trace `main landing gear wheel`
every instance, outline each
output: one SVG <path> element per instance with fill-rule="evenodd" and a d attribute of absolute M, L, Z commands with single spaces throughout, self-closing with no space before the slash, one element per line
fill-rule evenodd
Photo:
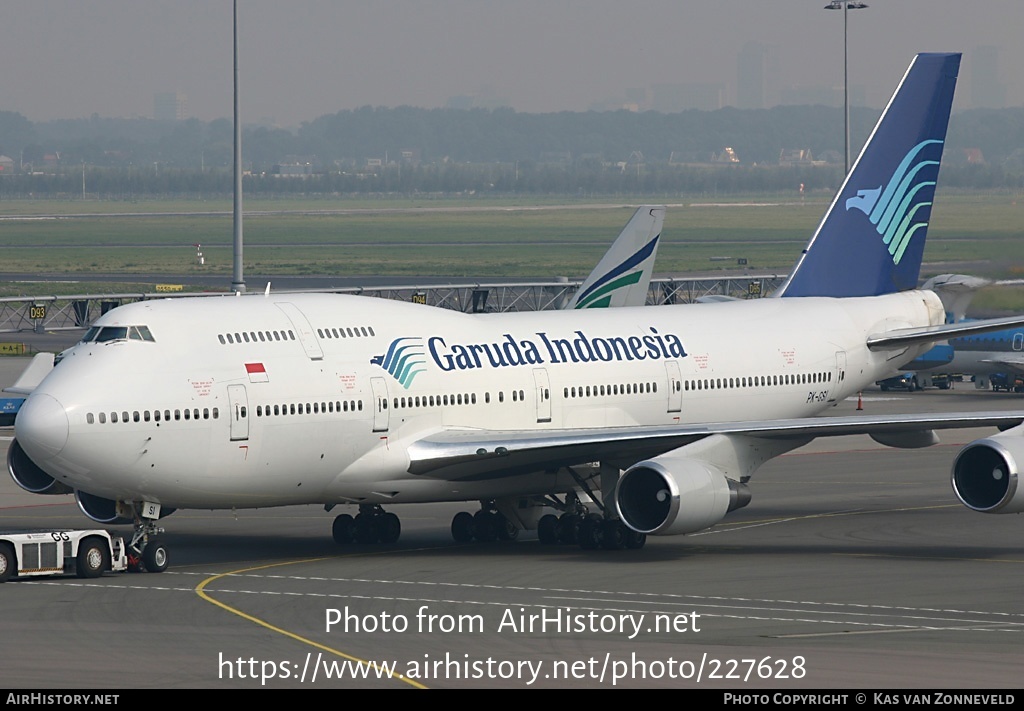
<path fill-rule="evenodd" d="M 578 514 L 571 513 L 567 513 L 560 516 L 558 520 L 558 539 L 560 543 L 572 545 L 578 543 L 578 534 L 581 518 Z"/>
<path fill-rule="evenodd" d="M 554 545 L 558 543 L 558 517 L 552 514 L 546 514 L 539 519 L 537 529 L 537 534 L 539 541 L 542 545 Z"/>
<path fill-rule="evenodd" d="M 474 540 L 478 542 L 488 543 L 498 541 L 513 541 L 520 535 L 518 526 L 498 511 L 487 508 L 483 508 L 472 514 L 465 512 L 459 512 L 452 518 L 451 531 L 454 540 L 461 543 L 466 543 Z"/>
<path fill-rule="evenodd" d="M 389 545 L 397 542 L 401 533 L 401 526 L 399 517 L 392 513 L 385 513 L 379 517 L 378 524 L 378 534 L 380 542 Z"/>
<path fill-rule="evenodd" d="M 569 544 L 578 544 L 583 550 L 619 550 L 623 549 L 636 550 L 644 547 L 647 538 L 646 534 L 636 532 L 629 528 L 620 519 L 607 519 L 598 513 L 582 514 L 566 513 L 558 517 L 549 513 L 539 519 L 537 527 L 538 540 L 542 545 Z"/>
<path fill-rule="evenodd" d="M 110 567 L 109 552 L 106 542 L 95 538 L 88 538 L 80 543 L 76 561 L 76 572 L 79 578 L 97 578 Z"/>
<path fill-rule="evenodd" d="M 359 509 L 359 513 L 353 518 L 350 514 L 339 514 L 334 520 L 332 526 L 332 537 L 336 544 L 347 545 L 352 543 L 367 544 L 381 543 L 390 545 L 395 543 L 399 540 L 401 533 L 401 523 L 399 517 L 392 513 L 386 512 L 378 505 L 362 504 Z"/>
<path fill-rule="evenodd" d="M 453 518 L 451 525 L 451 533 L 454 540 L 461 543 L 467 543 L 473 540 L 475 533 L 475 525 L 473 515 L 464 511 L 456 514 Z"/>
<path fill-rule="evenodd" d="M 342 514 L 335 517 L 332 527 L 332 536 L 335 543 L 342 545 L 352 544 L 354 537 L 354 520 L 352 516 L 348 514 Z"/>

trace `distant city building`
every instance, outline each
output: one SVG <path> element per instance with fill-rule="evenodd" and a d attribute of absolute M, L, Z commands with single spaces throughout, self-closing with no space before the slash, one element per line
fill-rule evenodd
<path fill-rule="evenodd" d="M 179 121 L 187 118 L 186 109 L 186 96 L 181 92 L 163 92 L 154 95 L 154 119 L 161 121 Z"/>
<path fill-rule="evenodd" d="M 4 155 L 0 155 L 0 174 L 14 173 L 15 163 L 14 159 Z"/>
<path fill-rule="evenodd" d="M 712 152 L 711 159 L 711 163 L 726 164 L 739 164 L 740 160 L 733 148 L 727 146 L 717 153 Z"/>
<path fill-rule="evenodd" d="M 844 100 L 843 85 L 836 86 L 818 85 L 802 85 L 792 86 L 781 90 L 780 105 L 822 105 L 831 107 L 842 108 Z M 866 106 L 866 91 L 864 85 L 850 85 L 849 90 L 850 106 Z"/>
<path fill-rule="evenodd" d="M 679 112 L 690 109 L 709 110 L 717 110 L 726 105 L 724 85 L 719 83 L 686 83 L 682 84 L 656 84 L 652 86 L 652 96 L 651 107 L 656 111 L 667 113 Z"/>
<path fill-rule="evenodd" d="M 746 42 L 737 57 L 737 86 L 736 107 L 746 109 L 762 109 L 774 105 L 777 101 L 775 79 L 780 74 L 777 48 L 757 42 Z"/>
<path fill-rule="evenodd" d="M 1006 86 L 998 81 L 999 49 L 994 46 L 977 46 L 971 54 L 971 103 L 974 108 L 1003 108 L 1006 104 Z"/>
<path fill-rule="evenodd" d="M 826 161 L 816 161 L 813 156 L 810 149 L 782 149 L 780 152 L 779 165 L 792 167 L 797 166 L 802 166 L 823 165 Z"/>

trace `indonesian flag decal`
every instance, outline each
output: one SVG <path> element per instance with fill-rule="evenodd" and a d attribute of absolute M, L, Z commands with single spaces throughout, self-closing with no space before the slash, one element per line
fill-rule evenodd
<path fill-rule="evenodd" d="M 269 377 L 263 364 L 264 363 L 246 363 L 245 366 L 247 372 L 251 383 L 269 382 Z"/>

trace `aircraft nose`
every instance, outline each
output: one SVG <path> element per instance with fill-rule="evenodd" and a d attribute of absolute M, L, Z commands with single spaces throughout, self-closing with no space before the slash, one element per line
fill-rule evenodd
<path fill-rule="evenodd" d="M 18 413 L 15 422 L 15 436 L 25 451 L 36 461 L 52 458 L 61 452 L 67 442 L 69 431 L 69 425 L 66 412 L 62 404 L 52 396 L 38 392 L 27 398 Z"/>

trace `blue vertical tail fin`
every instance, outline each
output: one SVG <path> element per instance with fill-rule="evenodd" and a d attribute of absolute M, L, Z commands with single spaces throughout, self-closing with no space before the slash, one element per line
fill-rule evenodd
<path fill-rule="evenodd" d="M 927 229 L 961 56 L 958 52 L 916 55 L 836 196 L 778 296 L 865 296 L 892 293 L 917 287 Z"/>

